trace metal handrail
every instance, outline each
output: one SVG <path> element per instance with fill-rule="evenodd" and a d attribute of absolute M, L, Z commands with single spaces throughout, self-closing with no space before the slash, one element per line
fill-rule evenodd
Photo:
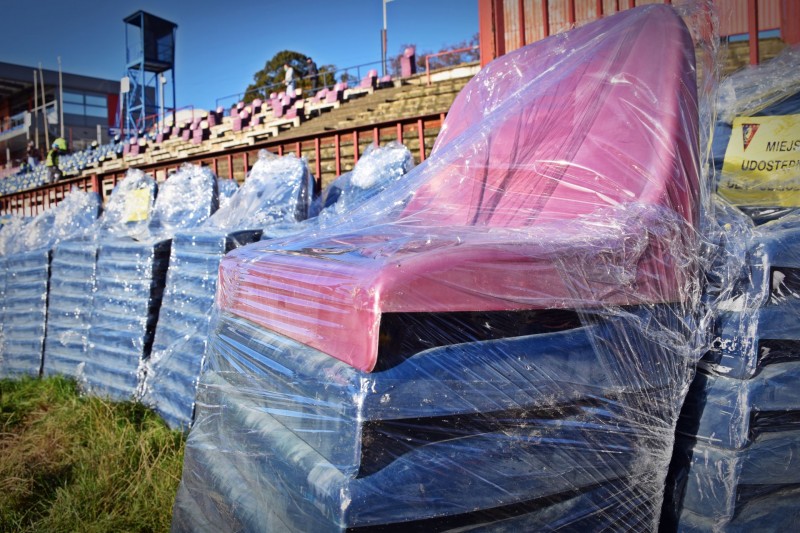
<path fill-rule="evenodd" d="M 438 57 L 452 54 L 461 53 L 478 49 L 480 47 L 478 45 L 474 45 L 474 46 L 451 50 L 426 55 L 425 58 L 426 71 L 427 85 L 431 85 L 430 68 L 430 59 Z"/>
<path fill-rule="evenodd" d="M 161 112 L 144 116 L 144 125 L 152 124 L 150 126 L 146 126 L 146 132 L 149 132 L 159 121 L 161 116 Z M 168 114 L 175 113 L 188 109 L 192 111 L 192 120 L 194 120 L 195 105 L 188 105 L 177 108 L 165 108 L 164 116 L 166 118 Z M 120 136 L 123 138 L 130 138 L 130 131 L 125 128 L 120 128 Z M 138 136 L 139 132 L 137 130 L 134 135 Z"/>
<path fill-rule="evenodd" d="M 348 73 L 355 68 L 357 80 L 361 80 L 361 68 L 380 65 L 381 61 L 372 62 L 346 67 L 332 71 L 323 72 L 318 74 L 317 78 L 323 78 L 323 83 L 317 90 L 331 87 L 336 84 L 337 73 Z M 242 101 L 247 94 L 265 91 L 267 95 L 271 90 L 279 88 L 285 85 L 282 81 L 276 83 L 255 88 L 248 91 L 231 94 L 226 96 L 220 97 L 215 100 L 215 106 L 220 108 L 220 102 L 234 98 L 237 102 Z M 327 83 L 327 76 L 333 76 L 332 84 Z M 308 80 L 312 78 L 311 76 L 305 76 L 297 79 L 302 80 Z"/>

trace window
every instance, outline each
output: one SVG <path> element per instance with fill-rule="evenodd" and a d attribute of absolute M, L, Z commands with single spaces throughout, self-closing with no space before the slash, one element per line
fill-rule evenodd
<path fill-rule="evenodd" d="M 83 95 L 78 93 L 74 93 L 65 91 L 63 94 L 63 99 L 64 103 L 72 103 L 83 104 Z"/>
<path fill-rule="evenodd" d="M 64 108 L 65 113 L 87 117 L 103 118 L 107 116 L 107 97 L 98 95 L 86 94 L 65 91 L 63 94 Z"/>

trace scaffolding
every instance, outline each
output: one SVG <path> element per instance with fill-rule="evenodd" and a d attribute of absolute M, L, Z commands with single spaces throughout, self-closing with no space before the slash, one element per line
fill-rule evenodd
<path fill-rule="evenodd" d="M 177 25 L 171 22 L 143 11 L 139 11 L 123 19 L 126 25 L 126 78 L 122 79 L 120 100 L 126 109 L 120 111 L 119 127 L 128 136 L 136 136 L 157 125 L 159 130 L 164 127 L 166 110 L 171 109 L 175 121 L 175 40 Z M 172 105 L 168 107 L 165 101 L 165 85 L 169 82 L 171 86 Z"/>

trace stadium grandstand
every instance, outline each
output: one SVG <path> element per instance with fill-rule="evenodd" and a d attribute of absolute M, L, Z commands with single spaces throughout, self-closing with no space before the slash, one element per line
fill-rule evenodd
<path fill-rule="evenodd" d="M 800 122 L 800 4 L 791 0 L 718 0 L 719 19 L 705 2 L 626 0 L 475 0 L 479 7 L 479 44 L 418 57 L 414 45 L 403 51 L 395 75 L 380 75 L 375 68 L 346 67 L 316 91 L 258 87 L 260 97 L 221 97 L 213 110 L 177 102 L 133 128 L 119 110 L 126 83 L 0 63 L 0 137 L 5 166 L 0 193 L 0 377 L 65 375 L 77 379 L 84 394 L 151 406 L 171 428 L 190 431 L 172 530 L 325 531 L 753 530 L 753 521 L 779 531 L 798 519 L 800 425 L 799 270 L 800 198 L 780 172 L 747 188 L 743 150 L 756 151 L 756 130 L 776 135 L 762 150 L 782 169 L 798 168 L 794 135 Z M 51 184 L 43 164 L 24 165 L 29 141 L 43 152 L 56 136 L 70 143 L 59 164 L 65 177 Z M 727 147 L 735 144 L 743 161 L 728 159 Z M 754 192 L 767 203 L 746 204 Z"/>
<path fill-rule="evenodd" d="M 361 73 L 355 84 L 329 80 L 330 84 L 314 95 L 303 94 L 289 95 L 275 87 L 268 100 L 239 101 L 214 109 L 201 109 L 183 102 L 178 112 L 146 130 L 108 136 L 109 125 L 116 122 L 120 83 L 64 74 L 64 129 L 70 145 L 70 154 L 62 157 L 61 167 L 66 179 L 54 185 L 47 184 L 44 168 L 20 169 L 26 139 L 36 137 L 36 121 L 26 122 L 25 116 L 38 117 L 33 100 L 33 68 L 0 64 L 0 75 L 5 80 L 0 98 L 0 115 L 6 115 L 0 142 L 5 143 L 5 166 L 0 184 L 0 214 L 33 215 L 61 200 L 69 189 L 94 190 L 105 198 L 128 168 L 140 168 L 160 181 L 185 162 L 209 165 L 218 176 L 243 181 L 260 148 L 279 154 L 292 153 L 306 157 L 317 181 L 317 191 L 354 166 L 366 146 L 399 140 L 409 147 L 418 162 L 426 159 L 449 107 L 459 91 L 482 65 L 519 47 L 610 14 L 653 2 L 637 0 L 573 0 L 543 4 L 494 0 L 479 0 L 480 62 L 433 70 L 404 68 L 399 78 L 379 77 L 376 69 Z M 720 33 L 729 53 L 724 67 L 727 72 L 774 57 L 788 43 L 797 42 L 799 32 L 794 3 L 777 0 L 744 3 L 719 1 L 727 13 L 721 19 Z M 51 137 L 61 131 L 56 109 L 58 72 L 44 71 L 44 93 L 51 111 L 48 117 Z M 436 57 L 416 58 L 411 48 L 405 61 L 409 65 L 430 63 Z M 39 131 L 39 146 L 43 147 L 45 131 Z"/>

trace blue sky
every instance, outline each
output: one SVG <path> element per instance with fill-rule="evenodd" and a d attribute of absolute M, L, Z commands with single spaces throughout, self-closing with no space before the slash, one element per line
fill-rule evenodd
<path fill-rule="evenodd" d="M 116 0 L 34 0 L 0 0 L 0 12 L 4 21 L 0 37 L 0 61 L 34 66 L 41 62 L 44 68 L 55 69 L 60 54 L 63 71 L 117 80 L 125 74 L 125 18 L 139 9 L 177 23 L 176 80 L 178 106 L 194 105 L 201 108 L 213 107 L 217 98 L 244 91 L 257 70 L 278 51 L 288 49 L 312 56 L 318 65 L 334 63 L 339 68 L 380 60 L 380 30 L 382 26 L 382 0 L 272 0 L 252 1 L 174 0 L 127 2 Z M 403 43 L 416 43 L 419 51 L 437 51 L 445 46 L 467 40 L 478 31 L 477 0 L 392 0 L 387 6 L 389 55 L 397 55 Z"/>

